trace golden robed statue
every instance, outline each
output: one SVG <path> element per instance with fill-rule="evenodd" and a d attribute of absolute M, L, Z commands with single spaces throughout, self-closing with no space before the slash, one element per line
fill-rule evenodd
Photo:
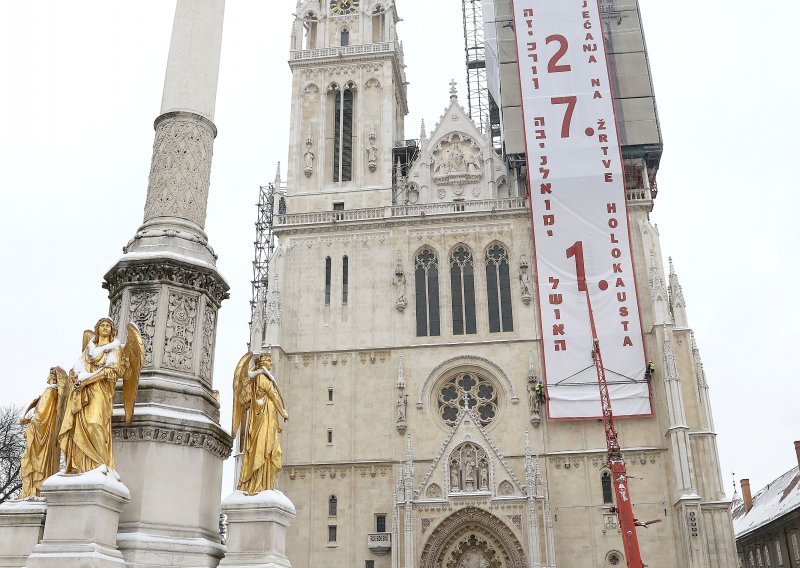
<path fill-rule="evenodd" d="M 239 480 L 237 488 L 248 495 L 254 495 L 262 491 L 274 488 L 277 474 L 282 468 L 282 456 L 280 442 L 278 435 L 282 430 L 280 426 L 279 415 L 288 421 L 288 416 L 283 399 L 272 373 L 272 360 L 269 354 L 254 355 L 250 351 L 240 359 L 235 371 L 233 384 L 234 400 L 232 434 L 236 436 L 241 433 L 240 446 L 243 453 Z"/>
<path fill-rule="evenodd" d="M 117 379 L 123 379 L 122 390 L 126 422 L 131 422 L 144 350 L 140 333 L 136 325 L 130 322 L 127 327 L 127 343 L 123 344 L 116 337 L 116 327 L 109 318 L 101 318 L 92 330 L 86 330 L 83 335 L 83 353 L 68 374 L 72 389 L 66 404 L 65 415 L 58 434 L 58 440 L 65 457 L 65 473 L 83 473 L 104 465 L 114 470 L 111 428 L 114 392 Z"/>
<path fill-rule="evenodd" d="M 26 447 L 21 457 L 20 474 L 22 481 L 22 489 L 19 499 L 26 499 L 40 496 L 40 488 L 43 481 L 57 472 L 60 466 L 60 453 L 57 437 L 71 385 L 66 372 L 60 367 L 50 368 L 45 391 L 26 408 L 20 423 L 27 426 L 25 433 Z M 33 411 L 32 417 L 27 416 Z"/>

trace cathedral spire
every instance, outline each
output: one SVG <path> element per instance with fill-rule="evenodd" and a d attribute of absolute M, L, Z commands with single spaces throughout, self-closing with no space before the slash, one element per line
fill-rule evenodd
<path fill-rule="evenodd" d="M 669 261 L 669 288 L 670 306 L 676 327 L 683 328 L 688 328 L 688 323 L 686 313 L 686 305 L 682 289 L 676 273 L 674 269 L 672 258 L 670 256 Z"/>

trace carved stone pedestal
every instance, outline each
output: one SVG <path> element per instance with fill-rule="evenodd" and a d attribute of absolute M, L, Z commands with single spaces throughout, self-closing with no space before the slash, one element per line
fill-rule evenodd
<path fill-rule="evenodd" d="M 227 517 L 227 554 L 219 565 L 231 568 L 290 568 L 291 564 L 285 553 L 285 541 L 286 527 L 290 525 L 296 515 L 295 507 L 284 494 L 276 490 L 269 490 L 249 497 L 240 491 L 235 491 L 222 502 L 222 511 Z"/>
<path fill-rule="evenodd" d="M 0 507 L 0 567 L 17 568 L 24 566 L 29 555 L 42 538 L 46 512 L 46 504 L 42 499 L 33 501 L 14 501 L 3 503 Z"/>
<path fill-rule="evenodd" d="M 124 568 L 125 564 L 116 544 L 119 514 L 130 498 L 129 491 L 116 474 L 104 465 L 94 470 L 78 475 L 57 474 L 47 479 L 41 487 L 41 492 L 47 503 L 47 513 L 42 540 L 33 550 L 25 566 L 29 568 Z"/>

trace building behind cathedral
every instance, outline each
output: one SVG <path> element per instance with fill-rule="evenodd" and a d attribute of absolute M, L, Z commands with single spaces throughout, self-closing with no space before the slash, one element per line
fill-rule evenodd
<path fill-rule="evenodd" d="M 542 373 L 542 349 L 518 96 L 514 90 L 516 64 L 507 2 L 487 2 L 487 61 L 499 81 L 488 81 L 500 114 L 501 142 L 497 145 L 472 122 L 455 88 L 430 86 L 428 96 L 442 96 L 443 114 L 409 141 L 404 122 L 408 107 L 403 52 L 396 30 L 401 0 L 299 1 L 291 37 L 292 103 L 287 181 L 278 180 L 274 230 L 278 245 L 271 258 L 268 295 L 259 299 L 252 328 L 252 349 L 271 349 L 280 383 L 292 417 L 283 432 L 284 468 L 280 487 L 297 506 L 297 519 L 288 532 L 287 554 L 295 567 L 535 567 L 584 568 L 626 564 L 617 518 L 612 511 L 612 492 L 602 420 L 548 420 L 546 395 L 535 392 Z M 722 483 L 707 384 L 695 339 L 688 326 L 683 293 L 672 265 L 665 269 L 657 229 L 648 219 L 654 205 L 661 140 L 636 0 L 602 2 L 624 161 L 629 225 L 645 347 L 657 370 L 650 380 L 635 376 L 630 382 L 650 387 L 652 414 L 617 420 L 637 518 L 662 521 L 638 532 L 643 558 L 650 567 L 735 567 L 736 557 L 730 514 Z"/>

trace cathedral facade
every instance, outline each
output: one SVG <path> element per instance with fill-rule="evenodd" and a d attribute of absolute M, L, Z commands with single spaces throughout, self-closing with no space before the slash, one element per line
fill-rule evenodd
<path fill-rule="evenodd" d="M 502 157 L 466 113 L 454 87 L 443 98 L 443 114 L 429 131 L 423 123 L 418 140 L 405 140 L 404 118 L 408 108 L 402 46 L 397 37 L 398 7 L 390 0 L 309 0 L 298 4 L 291 42 L 292 99 L 288 178 L 280 192 L 273 230 L 279 242 L 271 260 L 269 293 L 258 302 L 252 329 L 252 350 L 270 350 L 291 418 L 283 432 L 284 469 L 279 486 L 297 507 L 297 518 L 287 533 L 287 554 L 294 566 L 390 568 L 542 567 L 577 568 L 625 565 L 620 528 L 615 514 L 602 420 L 549 420 L 547 408 L 549 385 L 542 381 L 542 343 L 527 188 L 523 173 Z M 734 568 L 736 560 L 729 508 L 722 485 L 708 389 L 694 335 L 688 326 L 683 294 L 672 266 L 664 268 L 657 229 L 649 220 L 655 197 L 653 165 L 642 155 L 625 155 L 627 211 L 645 348 L 656 369 L 652 376 L 632 379 L 649 387 L 651 413 L 617 421 L 637 518 L 662 521 L 638 532 L 643 559 L 651 567 Z"/>

